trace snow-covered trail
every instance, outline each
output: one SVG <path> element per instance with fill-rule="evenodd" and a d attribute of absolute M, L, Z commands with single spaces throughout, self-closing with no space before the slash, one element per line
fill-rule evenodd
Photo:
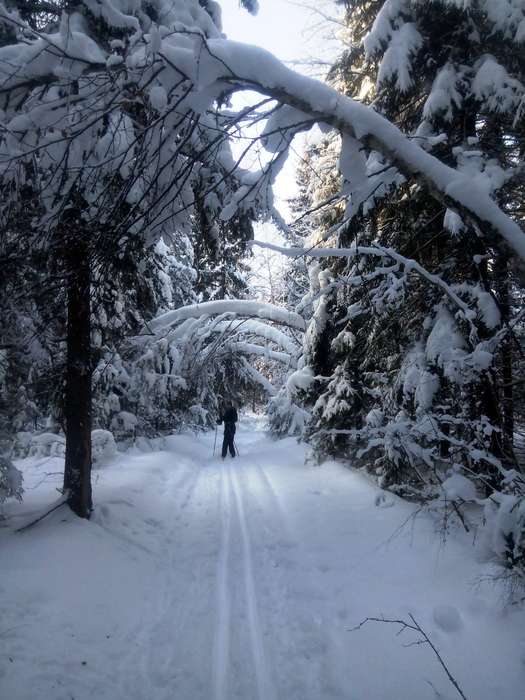
<path fill-rule="evenodd" d="M 195 438 L 185 435 L 167 438 L 163 451 L 124 455 L 97 473 L 95 488 L 96 508 L 92 522 L 81 522 L 62 509 L 28 532 L 16 535 L 6 528 L 0 530 L 0 647 L 0 696 L 14 700 L 309 700 L 418 700 L 459 697 L 427 646 L 405 646 L 416 639 L 390 625 L 372 623 L 355 632 L 351 629 L 367 616 L 406 618 L 411 612 L 435 643 L 469 700 L 518 700 L 525 684 L 525 616 L 521 610 L 503 610 L 500 591 L 477 584 L 488 568 L 476 561 L 470 539 L 453 531 L 444 546 L 430 517 L 420 516 L 415 526 L 399 527 L 414 513 L 414 507 L 395 499 L 380 501 L 380 491 L 363 477 L 331 462 L 318 467 L 304 466 L 304 449 L 293 440 L 271 441 L 261 431 L 241 428 L 236 437 L 242 457 L 223 461 L 212 457 L 213 433 Z M 46 480 L 36 490 L 28 490 L 24 506 L 10 505 L 16 524 L 25 513 L 52 499 L 56 480 L 51 463 L 32 460 L 24 464 L 27 486 Z"/>

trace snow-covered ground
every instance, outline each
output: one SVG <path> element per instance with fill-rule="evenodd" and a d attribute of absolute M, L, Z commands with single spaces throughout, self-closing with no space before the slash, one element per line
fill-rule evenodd
<path fill-rule="evenodd" d="M 381 492 L 361 475 L 329 462 L 320 467 L 304 466 L 304 448 L 291 439 L 273 442 L 253 424 L 238 431 L 239 460 L 212 458 L 213 435 L 169 437 L 161 451 L 122 455 L 95 474 L 95 513 L 91 522 L 80 521 L 62 507 L 32 529 L 16 534 L 7 527 L 0 529 L 0 697 L 12 700 L 307 700 L 420 700 L 460 698 L 428 645 L 409 646 L 418 637 L 393 625 L 373 623 L 352 631 L 366 616 L 408 619 L 410 612 L 426 631 L 469 700 L 519 700 L 525 686 L 525 613 L 516 607 L 505 607 L 501 590 L 482 582 L 488 565 L 477 562 L 471 540 L 459 532 L 450 533 L 445 545 L 429 515 L 410 521 L 416 507 L 388 496 L 382 501 Z M 24 504 L 9 504 L 10 529 L 56 497 L 60 461 L 31 459 L 23 463 L 27 489 Z"/>

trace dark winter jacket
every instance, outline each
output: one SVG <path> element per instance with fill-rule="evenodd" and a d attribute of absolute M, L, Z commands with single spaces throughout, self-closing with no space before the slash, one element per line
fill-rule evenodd
<path fill-rule="evenodd" d="M 220 423 L 224 422 L 226 427 L 229 423 L 233 425 L 238 421 L 238 415 L 236 410 L 232 405 L 224 411 L 220 418 L 218 422 Z"/>

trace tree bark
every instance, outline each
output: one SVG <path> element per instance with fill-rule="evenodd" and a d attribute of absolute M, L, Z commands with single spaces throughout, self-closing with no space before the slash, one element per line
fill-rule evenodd
<path fill-rule="evenodd" d="M 66 448 L 64 478 L 64 492 L 68 494 L 68 505 L 80 517 L 89 519 L 92 509 L 91 470 L 92 466 L 91 443 L 91 428 L 92 420 L 91 411 L 92 389 L 91 345 L 90 262 L 86 245 L 78 240 L 71 241 L 66 256 L 67 282 L 67 358 L 65 392 L 65 412 Z"/>
<path fill-rule="evenodd" d="M 513 377 L 513 357 L 512 338 L 509 330 L 503 341 L 501 347 L 502 372 L 503 436 L 503 449 L 508 460 L 513 462 L 514 422 Z M 501 256 L 496 263 L 496 280 L 498 301 L 503 323 L 508 326 L 511 314 L 510 305 L 508 260 Z"/>

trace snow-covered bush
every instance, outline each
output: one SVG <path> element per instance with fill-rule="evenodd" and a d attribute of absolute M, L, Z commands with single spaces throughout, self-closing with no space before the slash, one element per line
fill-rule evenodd
<path fill-rule="evenodd" d="M 97 467 L 105 464 L 117 455 L 117 446 L 113 434 L 109 431 L 100 429 L 92 430 L 92 455 L 94 466 Z"/>
<path fill-rule="evenodd" d="M 18 432 L 13 443 L 13 453 L 20 458 L 32 457 L 37 458 L 56 457 L 63 458 L 65 454 L 65 438 L 64 434 L 48 433 L 35 434 L 26 432 Z M 109 431 L 95 428 L 92 432 L 92 455 L 95 465 L 101 464 L 109 460 L 117 454 L 117 448 L 113 434 Z M 126 435 L 129 435 L 129 427 L 132 422 L 128 417 L 127 421 L 122 419 L 128 428 Z"/>
<path fill-rule="evenodd" d="M 138 419 L 136 415 L 128 411 L 120 411 L 113 416 L 110 427 L 113 434 L 119 439 L 124 439 L 133 438 L 136 433 L 136 428 L 138 423 Z M 103 432 L 109 432 L 108 430 Z"/>
<path fill-rule="evenodd" d="M 33 435 L 33 433 L 26 431 L 18 431 L 15 435 L 12 441 L 11 448 L 11 453 L 14 457 L 19 458 L 23 458 L 28 456 Z"/>
<path fill-rule="evenodd" d="M 286 386 L 283 386 L 276 395 L 270 398 L 266 410 L 270 432 L 277 437 L 293 436 L 302 437 L 305 425 L 309 417 L 309 412 L 303 407 L 294 401 L 293 397 Z"/>
<path fill-rule="evenodd" d="M 5 455 L 0 455 L 0 504 L 9 498 L 14 498 L 20 501 L 22 500 L 23 488 L 23 477 L 21 472 L 13 466 L 12 462 Z"/>
<path fill-rule="evenodd" d="M 32 435 L 29 443 L 27 456 L 40 458 L 45 457 L 63 457 L 65 454 L 65 438 L 63 435 L 51 433 L 43 433 L 36 435 Z"/>
<path fill-rule="evenodd" d="M 464 503 L 475 502 L 479 497 L 478 489 L 475 482 L 457 471 L 455 471 L 446 478 L 441 485 L 445 498 L 449 501 L 460 504 Z"/>
<path fill-rule="evenodd" d="M 485 510 L 485 525 L 483 529 L 483 537 L 480 547 L 485 558 L 494 562 L 506 570 L 511 582 L 518 581 L 525 585 L 525 499 L 524 495 L 495 493 L 486 501 Z"/>

